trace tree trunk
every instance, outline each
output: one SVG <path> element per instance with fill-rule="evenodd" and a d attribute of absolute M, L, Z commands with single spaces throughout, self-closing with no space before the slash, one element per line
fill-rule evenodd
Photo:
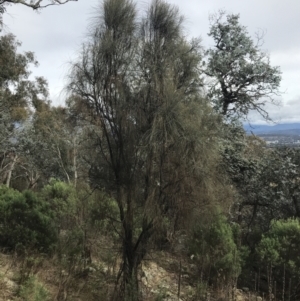
<path fill-rule="evenodd" d="M 29 183 L 27 189 L 31 189 L 34 190 L 36 188 L 38 180 L 39 180 L 40 176 L 38 172 L 34 172 L 32 169 L 32 171 L 28 171 L 26 174 L 27 179 Z"/>
<path fill-rule="evenodd" d="M 229 103 L 225 100 L 223 100 L 222 111 L 222 113 L 224 116 L 227 115 L 228 107 L 229 107 Z"/>
<path fill-rule="evenodd" d="M 15 163 L 17 162 L 18 156 L 16 155 L 14 155 L 12 162 L 11 162 L 7 173 L 6 184 L 7 187 L 10 187 L 10 185 L 13 169 L 14 171 Z"/>
<path fill-rule="evenodd" d="M 123 280 L 122 286 L 123 286 L 122 290 L 124 290 L 123 300 L 130 301 L 138 301 L 139 299 L 139 294 L 138 279 L 137 275 L 138 269 L 137 256 L 133 253 L 134 254 L 130 254 L 124 255 L 128 258 L 126 258 L 124 263 L 123 264 Z"/>
<path fill-rule="evenodd" d="M 58 156 L 59 160 L 59 163 L 65 174 L 69 185 L 70 184 L 71 184 L 70 176 L 69 175 L 64 165 L 63 158 L 62 160 L 61 152 L 59 146 L 56 146 Z"/>
<path fill-rule="evenodd" d="M 136 239 L 133 234 L 136 231 L 133 217 L 136 213 L 133 204 L 133 194 L 132 196 L 133 187 L 127 187 L 126 191 L 120 188 L 118 192 L 118 204 L 120 212 L 120 218 L 122 221 L 123 232 L 122 230 L 122 262 L 119 275 L 117 280 L 118 290 L 116 290 L 117 295 L 113 297 L 113 301 L 136 301 L 140 300 L 139 295 L 138 269 L 147 252 L 147 248 L 152 234 L 153 226 L 153 222 L 144 216 L 139 236 Z"/>
<path fill-rule="evenodd" d="M 78 186 L 77 185 L 78 174 L 77 167 L 77 152 L 76 143 L 76 139 L 74 136 L 73 141 L 73 162 L 74 178 L 74 187 Z"/>
<path fill-rule="evenodd" d="M 300 217 L 300 202 L 297 196 L 298 195 L 293 195 L 292 197 L 294 205 L 295 210 L 296 212 L 296 216 L 299 217 Z"/>

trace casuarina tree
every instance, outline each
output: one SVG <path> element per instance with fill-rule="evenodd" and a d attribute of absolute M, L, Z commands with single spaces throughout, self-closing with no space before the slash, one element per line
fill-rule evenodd
<path fill-rule="evenodd" d="M 81 116 L 90 122 L 88 134 L 93 155 L 87 157 L 87 161 L 90 165 L 90 183 L 95 187 L 103 187 L 114 197 L 119 213 L 119 221 L 116 225 L 121 242 L 122 263 L 119 276 L 120 282 L 118 299 L 135 300 L 139 299 L 138 292 L 137 269 L 149 250 L 151 240 L 163 227 L 166 220 L 173 224 L 183 219 L 187 211 L 201 199 L 197 191 L 208 171 L 216 161 L 212 156 L 216 153 L 215 136 L 217 132 L 215 125 L 215 115 L 206 101 L 200 95 L 201 81 L 199 71 L 199 64 L 201 60 L 201 49 L 197 41 L 187 41 L 182 31 L 182 18 L 176 8 L 160 0 L 153 1 L 141 22 L 137 23 L 137 12 L 134 3 L 129 0 L 105 0 L 87 41 L 83 46 L 78 60 L 72 64 L 68 88 L 74 99 L 80 102 Z"/>

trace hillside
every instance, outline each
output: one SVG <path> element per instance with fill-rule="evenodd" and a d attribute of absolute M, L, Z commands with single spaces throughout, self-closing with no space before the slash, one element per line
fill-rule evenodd
<path fill-rule="evenodd" d="M 107 287 L 111 285 L 110 281 L 112 274 L 117 272 L 113 265 L 95 258 L 93 264 L 84 271 L 80 273 L 75 273 L 64 269 L 55 263 L 55 259 L 47 259 L 37 256 L 22 259 L 11 255 L 0 253 L 0 301 L 50 301 L 59 300 L 80 301 L 109 300 Z M 247 301 L 250 296 L 254 300 L 262 301 L 258 294 L 238 289 L 234 290 L 228 292 L 228 296 L 221 292 L 203 287 L 199 286 L 199 284 L 192 276 L 196 267 L 192 260 L 182 260 L 182 258 L 167 252 L 156 252 L 142 265 L 139 275 L 139 282 L 143 301 L 176 301 L 199 300 L 226 300 L 234 295 L 235 301 Z M 101 299 L 97 298 L 101 295 Z"/>
<path fill-rule="evenodd" d="M 245 123 L 244 128 L 247 133 L 251 133 L 258 135 L 258 136 L 263 135 L 300 135 L 300 123 L 287 123 L 285 124 L 265 125 L 252 125 L 246 124 Z"/>
<path fill-rule="evenodd" d="M 288 124 L 265 125 L 254 125 L 244 124 L 244 128 L 248 135 L 254 134 L 254 135 L 258 136 L 264 140 L 269 147 L 280 147 L 284 146 L 295 147 L 300 147 L 300 123 L 286 123 Z"/>

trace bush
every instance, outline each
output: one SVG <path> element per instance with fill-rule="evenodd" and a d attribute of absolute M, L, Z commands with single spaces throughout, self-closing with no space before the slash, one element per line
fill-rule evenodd
<path fill-rule="evenodd" d="M 39 199 L 32 191 L 26 191 L 22 193 L 5 186 L 0 186 L 0 245 L 5 248 L 12 250 L 36 249 L 42 252 L 49 252 L 57 241 L 57 237 L 54 225 L 53 213 L 50 209 L 48 204 Z"/>
<path fill-rule="evenodd" d="M 300 220 L 291 218 L 286 220 L 276 220 L 272 221 L 269 231 L 263 235 L 261 240 L 256 250 L 257 253 L 260 259 L 262 268 L 265 268 L 269 278 L 272 277 L 271 282 L 275 281 L 278 283 L 277 288 L 281 291 L 285 291 L 288 295 L 292 294 L 295 300 L 300 298 L 300 289 L 297 287 L 300 279 L 300 255 L 299 251 L 300 239 Z M 288 283 L 291 282 L 290 287 L 291 291 L 287 292 Z"/>
<path fill-rule="evenodd" d="M 202 279 L 212 283 L 226 284 L 228 281 L 235 280 L 238 276 L 241 270 L 241 253 L 236 246 L 233 235 L 233 231 L 226 218 L 219 210 L 215 209 L 209 214 L 203 215 L 203 218 L 195 223 L 192 231 L 192 235 L 189 244 L 189 250 L 192 256 L 196 259 Z"/>
<path fill-rule="evenodd" d="M 44 187 L 41 192 L 41 197 L 44 201 L 48 203 L 50 207 L 54 214 L 55 218 L 56 227 L 60 230 L 72 229 L 74 227 L 74 223 L 76 223 L 76 211 L 78 203 L 78 200 L 75 188 L 71 185 L 54 179 L 51 179 L 49 184 Z"/>
<path fill-rule="evenodd" d="M 50 295 L 49 293 L 43 285 L 39 282 L 38 282 L 36 278 L 32 276 L 20 287 L 20 290 L 18 294 L 24 301 L 50 301 Z"/>
<path fill-rule="evenodd" d="M 300 277 L 300 256 L 299 252 L 300 238 L 300 223 L 299 219 L 289 219 L 285 220 L 281 220 L 273 221 L 271 224 L 270 230 L 265 234 L 262 237 L 261 241 L 258 246 L 257 251 L 262 261 L 270 263 L 274 266 L 281 266 L 285 264 L 287 269 L 294 273 L 298 272 Z"/>
<path fill-rule="evenodd" d="M 112 236 L 118 228 L 118 222 L 112 228 L 112 221 L 119 221 L 119 210 L 116 201 L 112 198 L 108 196 L 105 192 L 101 191 L 95 191 L 93 196 L 90 200 L 89 207 L 89 213 L 91 226 L 95 228 L 100 230 L 104 234 L 108 233 Z"/>

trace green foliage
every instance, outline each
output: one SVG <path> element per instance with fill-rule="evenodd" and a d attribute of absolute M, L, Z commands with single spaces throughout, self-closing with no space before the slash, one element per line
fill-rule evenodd
<path fill-rule="evenodd" d="M 71 185 L 61 181 L 55 179 L 51 179 L 49 184 L 44 187 L 41 192 L 41 197 L 47 202 L 48 202 L 51 208 L 55 213 L 55 217 L 59 223 L 68 222 L 72 222 L 68 220 L 73 218 L 76 213 L 76 208 L 78 203 L 78 199 L 75 188 Z"/>
<path fill-rule="evenodd" d="M 299 253 L 300 237 L 300 219 L 290 219 L 284 220 L 275 220 L 271 222 L 271 227 L 269 231 L 263 235 L 261 241 L 257 247 L 257 251 L 262 261 L 270 263 L 274 266 L 283 266 L 285 263 L 286 268 L 293 273 L 299 273 L 300 267 L 300 257 Z"/>
<path fill-rule="evenodd" d="M 285 219 L 291 217 L 299 216 L 300 212 L 299 208 L 299 189 L 298 180 L 300 172 L 299 165 L 297 161 L 297 150 L 285 149 L 268 149 L 262 140 L 253 136 L 248 136 L 241 130 L 231 125 L 226 127 L 228 132 L 220 147 L 223 159 L 223 166 L 237 193 L 236 201 L 231 208 L 231 218 L 242 227 L 243 244 L 247 236 L 247 243 L 253 251 L 255 246 L 260 240 L 262 234 L 269 229 L 271 220 L 276 219 Z"/>
<path fill-rule="evenodd" d="M 196 290 L 196 297 L 197 297 L 201 300 L 205 298 L 207 294 L 209 287 L 208 283 L 205 279 L 204 281 L 200 281 L 197 283 Z"/>
<path fill-rule="evenodd" d="M 89 221 L 88 213 L 85 217 L 80 217 L 80 208 L 81 202 L 74 186 L 54 179 L 52 179 L 49 184 L 45 186 L 41 192 L 41 196 L 49 205 L 54 214 L 55 225 L 57 233 L 59 233 L 59 239 L 57 251 L 61 258 L 65 258 L 68 262 L 74 260 L 82 254 L 84 247 L 84 240 L 86 225 Z M 88 201 L 86 200 L 85 210 L 88 210 Z"/>
<path fill-rule="evenodd" d="M 278 284 L 276 288 L 284 292 L 285 291 L 287 296 L 293 295 L 295 299 L 299 298 L 300 292 L 298 285 L 300 278 L 300 257 L 299 253 L 300 235 L 300 220 L 297 218 L 290 218 L 285 220 L 272 220 L 270 230 L 261 236 L 262 238 L 256 249 L 257 254 L 260 260 L 262 270 L 267 273 L 269 278 L 273 275 L 271 281 L 276 281 Z M 290 282 L 288 291 L 285 284 Z"/>
<path fill-rule="evenodd" d="M 79 270 L 84 267 L 86 263 L 84 261 L 85 234 L 83 230 L 79 227 L 75 225 L 74 229 L 69 229 L 71 230 L 66 231 L 60 239 L 58 244 L 57 253 L 60 265 L 70 272 L 70 274 L 74 272 L 76 268 Z"/>
<path fill-rule="evenodd" d="M 95 191 L 89 200 L 89 221 L 91 225 L 94 229 L 98 229 L 100 231 L 104 234 L 109 232 L 112 237 L 115 234 L 113 229 L 120 229 L 119 216 L 118 206 L 116 200 L 110 197 L 103 191 Z"/>
<path fill-rule="evenodd" d="M 69 121 L 66 109 L 61 107 L 51 107 L 50 104 L 40 101 L 36 101 L 33 105 L 35 110 L 31 119 L 24 130 L 24 137 L 21 142 L 23 146 L 22 150 L 23 156 L 26 162 L 26 169 L 35 171 L 38 175 L 38 179 L 34 178 L 32 179 L 27 177 L 30 186 L 36 184 L 37 179 L 39 184 L 46 184 L 53 178 L 76 184 L 74 178 L 78 168 L 77 148 L 76 131 Z"/>
<path fill-rule="evenodd" d="M 155 301 L 162 301 L 166 299 L 168 297 L 167 290 L 165 287 L 161 287 L 157 290 L 159 291 L 155 294 Z"/>
<path fill-rule="evenodd" d="M 226 282 L 233 279 L 237 279 L 237 278 L 241 271 L 242 257 L 242 251 L 238 250 L 237 246 L 234 240 L 233 231 L 225 216 L 218 210 L 214 210 L 212 213 L 202 217 L 196 221 L 190 238 L 189 247 L 189 252 L 196 258 L 201 276 L 204 280 L 217 283 L 218 278 L 220 282 L 224 281 Z"/>
<path fill-rule="evenodd" d="M 74 186 L 58 180 L 52 179 L 48 185 L 44 186 L 40 194 L 41 196 L 49 205 L 54 214 L 58 231 L 65 230 L 73 230 L 77 227 L 84 232 L 89 229 L 93 229 L 99 231 L 108 231 L 111 221 L 118 221 L 118 208 L 115 200 L 102 191 L 98 191 L 92 192 L 87 185 L 82 185 L 76 189 Z"/>
<path fill-rule="evenodd" d="M 42 102 L 46 100 L 48 96 L 48 89 L 46 80 L 42 77 L 38 77 L 34 80 L 28 80 L 31 73 L 30 68 L 31 65 L 37 66 L 37 62 L 33 52 L 18 53 L 18 50 L 21 45 L 12 34 L 0 36 L 0 60 L 1 64 L 0 77 L 0 155 L 1 162 L 0 169 L 0 183 L 10 184 L 11 179 L 16 167 L 20 161 L 20 154 L 23 153 L 23 144 L 25 133 L 25 124 L 29 121 L 33 103 L 38 100 Z M 25 174 L 23 165 L 20 171 Z"/>
<path fill-rule="evenodd" d="M 33 248 L 43 252 L 49 252 L 57 240 L 56 232 L 54 226 L 53 212 L 51 210 L 48 204 L 40 199 L 32 191 L 26 191 L 22 193 L 4 186 L 0 186 L 0 238 L 1 246 L 12 250 L 13 249 L 21 250 L 29 248 Z"/>
<path fill-rule="evenodd" d="M 226 15 L 222 10 L 220 13 L 211 17 L 211 24 L 209 34 L 213 39 L 215 43 L 214 48 L 208 50 L 208 61 L 207 68 L 205 72 L 215 80 L 210 87 L 209 95 L 214 102 L 216 110 L 220 112 L 224 115 L 238 117 L 246 117 L 250 110 L 255 110 L 267 119 L 269 115 L 263 108 L 265 102 L 260 99 L 266 97 L 272 102 L 276 104 L 275 97 L 279 92 L 278 91 L 281 79 L 281 73 L 279 67 L 271 67 L 269 56 L 259 49 L 262 43 L 262 35 L 257 33 L 258 41 L 254 42 L 249 35 L 246 28 L 239 24 L 239 15 L 230 14 Z"/>
<path fill-rule="evenodd" d="M 50 295 L 46 288 L 33 276 L 31 276 L 25 283 L 21 285 L 18 295 L 20 297 L 21 297 L 23 301 L 50 301 Z"/>
<path fill-rule="evenodd" d="M 140 23 L 137 19 L 137 8 L 131 0 L 106 0 L 90 34 L 88 40 L 84 45 L 77 61 L 73 63 L 69 78 L 68 89 L 73 100 L 72 106 L 78 110 L 78 114 L 87 125 L 85 160 L 89 167 L 89 181 L 93 188 L 102 188 L 115 198 L 107 201 L 106 208 L 112 208 L 112 215 L 105 219 L 113 226 L 120 240 L 123 265 L 120 287 L 122 296 L 131 295 L 132 300 L 136 300 L 137 292 L 132 292 L 138 287 L 136 270 L 150 249 L 155 237 L 159 237 L 169 223 L 171 229 L 183 227 L 186 219 L 194 207 L 205 201 L 213 199 L 205 196 L 213 193 L 210 173 L 216 169 L 218 158 L 217 142 L 219 117 L 211 108 L 208 100 L 204 98 L 201 92 L 202 80 L 199 66 L 202 58 L 202 49 L 198 40 L 188 41 L 183 32 L 183 18 L 177 8 L 162 0 L 154 0 Z M 100 209 L 100 213 L 94 210 L 94 216 L 104 214 L 105 210 Z"/>
<path fill-rule="evenodd" d="M 6 35 L 0 37 L 0 57 L 1 61 L 0 80 L 0 102 L 1 130 L 0 137 L 5 134 L 7 135 L 15 128 L 16 122 L 23 122 L 28 116 L 30 103 L 37 99 L 44 99 L 48 96 L 47 83 L 43 78 L 39 77 L 34 81 L 27 80 L 31 72 L 29 71 L 30 64 L 38 65 L 33 52 L 18 53 L 18 48 L 22 45 L 12 34 Z"/>

